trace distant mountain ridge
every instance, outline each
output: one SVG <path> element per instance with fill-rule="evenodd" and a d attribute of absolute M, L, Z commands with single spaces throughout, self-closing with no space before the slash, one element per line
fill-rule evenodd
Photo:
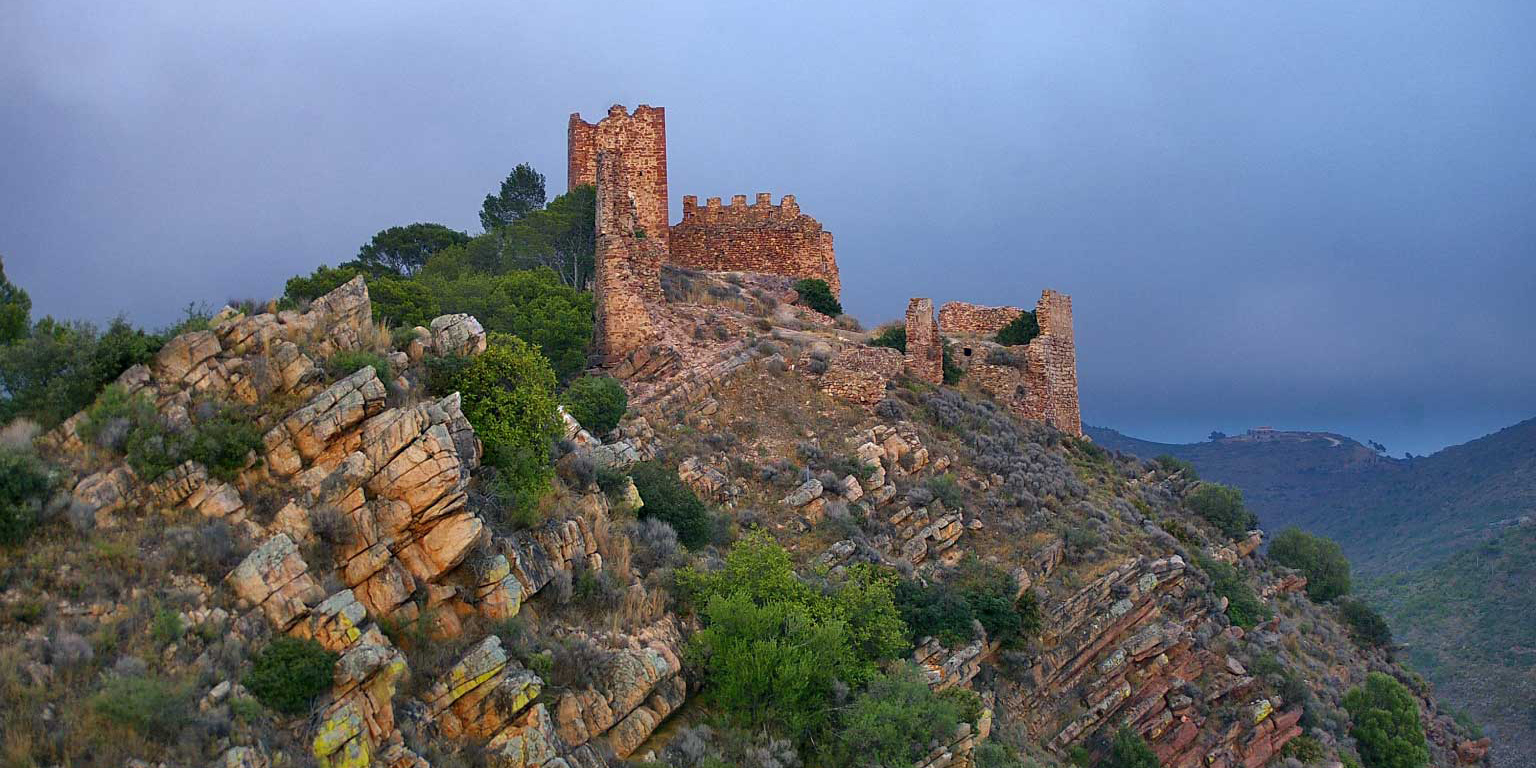
<path fill-rule="evenodd" d="M 1405 459 L 1389 458 L 1347 436 L 1326 432 L 1295 432 L 1261 429 L 1237 436 L 1190 444 L 1168 444 L 1136 439 L 1109 429 L 1086 426 L 1085 430 L 1100 446 L 1145 457 L 1167 454 L 1193 462 L 1204 478 L 1241 487 L 1264 527 L 1275 530 L 1292 524 L 1339 540 L 1358 570 L 1370 575 L 1425 567 L 1481 540 L 1489 525 L 1536 511 L 1536 419 L 1530 419 L 1500 431 L 1428 456 Z"/>

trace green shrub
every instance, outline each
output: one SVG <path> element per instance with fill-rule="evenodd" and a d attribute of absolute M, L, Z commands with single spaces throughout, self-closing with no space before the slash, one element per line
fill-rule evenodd
<path fill-rule="evenodd" d="M 0 448 L 0 546 L 14 546 L 24 542 L 36 525 L 41 506 L 52 484 L 50 474 L 36 456 L 26 451 Z"/>
<path fill-rule="evenodd" d="M 1018 584 L 1013 576 L 1000 568 L 970 556 L 961 561 L 956 582 L 956 587 L 986 631 L 989 640 L 1000 642 L 1006 647 L 1011 647 L 1019 640 L 1038 632 L 1042 623 L 1034 595 L 1027 591 L 1022 598 L 1016 598 Z"/>
<path fill-rule="evenodd" d="M 618 380 L 605 376 L 585 376 L 575 380 L 564 394 L 563 398 L 568 412 L 584 427 L 596 435 L 602 435 L 614 429 L 627 411 L 627 394 Z"/>
<path fill-rule="evenodd" d="M 1362 647 L 1389 648 L 1393 643 L 1392 633 L 1389 626 L 1384 618 L 1367 604 L 1357 600 L 1341 600 L 1339 604 L 1341 616 L 1353 639 Z"/>
<path fill-rule="evenodd" d="M 0 424 L 20 415 L 35 419 L 45 428 L 51 428 L 91 404 L 101 389 L 134 364 L 149 362 L 161 347 L 163 339 L 134 328 L 121 318 L 113 320 L 104 334 L 88 323 L 66 323 L 45 318 L 33 326 L 29 335 L 0 348 Z"/>
<path fill-rule="evenodd" d="M 845 580 L 816 589 L 795 575 L 789 554 L 764 532 L 754 532 L 735 544 L 721 569 L 710 573 L 686 568 L 677 575 L 680 599 L 697 610 L 704 628 L 691 637 L 686 653 L 687 661 L 703 674 L 705 694 L 729 720 L 750 728 L 771 728 L 807 743 L 815 742 L 831 723 L 830 702 L 837 684 L 859 685 L 874 676 L 877 661 L 894 658 L 906 651 L 905 630 L 892 598 L 890 581 L 865 567 L 850 568 Z"/>
<path fill-rule="evenodd" d="M 178 613 L 172 610 L 162 609 L 156 613 L 151 623 L 150 630 L 152 638 L 158 647 L 164 647 L 180 639 L 185 629 Z"/>
<path fill-rule="evenodd" d="M 872 346 L 892 348 L 905 355 L 907 343 L 906 325 L 897 323 L 883 327 L 868 343 Z"/>
<path fill-rule="evenodd" d="M 1268 552 L 1270 558 L 1282 565 L 1301 571 L 1308 581 L 1306 589 L 1309 597 L 1316 601 L 1332 600 L 1348 593 L 1351 586 L 1350 565 L 1339 544 L 1330 539 L 1306 533 L 1292 526 L 1280 532 L 1271 542 Z"/>
<path fill-rule="evenodd" d="M 144 737 L 164 743 L 175 738 L 191 713 L 192 695 L 187 687 L 152 677 L 124 676 L 109 679 L 102 691 L 95 696 L 92 702 L 95 711 L 109 721 L 131 728 Z"/>
<path fill-rule="evenodd" d="M 829 317 L 835 317 L 843 313 L 842 307 L 832 292 L 828 283 L 820 279 L 802 279 L 794 283 L 794 289 L 799 296 L 798 303 Z"/>
<path fill-rule="evenodd" d="M 668 523 L 678 535 L 678 540 L 692 550 L 709 543 L 712 526 L 711 517 L 706 506 L 689 487 L 682 483 L 675 471 L 655 462 L 644 462 L 634 466 L 630 473 L 643 503 L 637 515 L 642 518 L 653 517 Z"/>
<path fill-rule="evenodd" d="M 436 362 L 432 368 L 433 386 L 462 393 L 463 410 L 484 445 L 485 463 L 496 468 L 500 479 L 515 493 L 520 505 L 532 505 L 545 491 L 552 473 L 549 457 L 550 448 L 561 432 L 554 395 L 555 377 L 546 360 L 532 347 L 513 335 L 491 333 L 487 350 L 477 357 L 452 363 Z"/>
<path fill-rule="evenodd" d="M 334 666 L 339 656 L 312 640 L 286 636 L 275 639 L 255 657 L 253 669 L 241 681 L 252 695 L 272 710 L 289 715 L 305 713 L 315 698 L 329 689 L 332 683 Z"/>
<path fill-rule="evenodd" d="M 1199 475 L 1193 463 L 1168 454 L 1162 454 L 1152 460 L 1159 470 L 1171 475 L 1176 474 L 1182 474 L 1187 480 L 1199 480 Z"/>
<path fill-rule="evenodd" d="M 29 331 L 31 324 L 30 318 L 31 300 L 27 292 L 9 281 L 4 272 L 3 260 L 0 260 L 0 345 L 6 345 L 24 337 Z"/>
<path fill-rule="evenodd" d="M 1138 732 L 1126 727 L 1121 727 L 1113 737 L 1107 759 L 1101 763 L 1102 768 L 1160 768 L 1160 764 L 1154 752 Z"/>
<path fill-rule="evenodd" d="M 286 281 L 283 302 L 284 306 L 293 306 L 309 302 L 336 289 L 364 271 L 358 267 L 345 265 L 333 267 L 323 265 L 307 276 L 296 276 Z"/>
<path fill-rule="evenodd" d="M 841 714 L 841 721 L 836 729 L 836 740 L 827 751 L 825 764 L 855 766 L 911 766 L 920 763 L 930 751 L 931 742 L 951 740 L 957 724 L 965 719 L 962 706 L 955 697 L 933 692 L 916 666 L 905 661 L 871 680 L 866 690 L 859 693 Z"/>
<path fill-rule="evenodd" d="M 1257 525 L 1257 517 L 1245 507 L 1241 491 L 1236 488 L 1215 483 L 1203 483 L 1185 498 L 1185 504 L 1189 509 L 1213 524 L 1225 535 L 1232 538 L 1241 536 Z"/>
<path fill-rule="evenodd" d="M 213 477 L 228 481 L 233 480 L 249 459 L 249 454 L 261 446 L 261 436 L 252 420 L 241 412 L 226 406 L 213 406 L 212 413 L 181 432 L 171 430 L 148 398 L 141 394 L 129 396 L 116 385 L 107 387 L 88 410 L 78 430 L 82 438 L 112 450 L 120 450 L 141 480 L 151 481 L 185 461 L 192 460 L 202 464 Z"/>
<path fill-rule="evenodd" d="M 976 745 L 973 752 L 973 762 L 977 768 L 1026 768 L 1026 763 L 1022 760 L 1012 746 L 999 741 L 989 739 Z"/>
<path fill-rule="evenodd" d="M 995 338 L 996 342 L 1006 346 L 1025 345 L 1038 336 L 1040 332 L 1035 311 L 1024 311 L 1016 318 L 999 330 Z"/>
<path fill-rule="evenodd" d="M 339 351 L 326 361 L 326 372 L 334 379 L 344 378 L 366 367 L 372 367 L 380 380 L 387 383 L 393 380 L 392 366 L 386 358 L 372 352 L 361 350 Z"/>
<path fill-rule="evenodd" d="M 933 495 L 935 500 L 939 501 L 947 508 L 951 510 L 957 509 L 963 503 L 963 495 L 958 483 L 952 474 L 946 473 L 932 477 L 925 484 L 927 488 Z"/>
<path fill-rule="evenodd" d="M 231 482 L 246 465 L 250 453 L 262 446 L 262 438 L 252 419 L 232 408 L 221 408 L 212 416 L 194 425 L 187 437 L 185 457 L 205 466 L 211 476 Z"/>
<path fill-rule="evenodd" d="M 1282 748 L 1280 755 L 1287 758 L 1294 758 L 1304 764 L 1312 764 L 1321 763 L 1327 756 L 1327 751 L 1321 742 L 1310 736 L 1304 734 L 1295 737 Z"/>
<path fill-rule="evenodd" d="M 1233 565 L 1197 555 L 1196 563 L 1211 579 L 1211 589 L 1218 596 L 1228 598 L 1226 613 L 1233 624 L 1245 628 L 1250 628 L 1272 617 L 1272 612 L 1257 596 L 1240 570 Z"/>
<path fill-rule="evenodd" d="M 917 581 L 903 579 L 892 588 L 894 601 L 914 641 L 926 636 L 937 637 L 945 646 L 956 647 L 971 641 L 973 635 L 972 623 L 976 617 L 968 601 L 950 586 L 936 581 L 924 585 Z"/>
<path fill-rule="evenodd" d="M 1364 768 L 1419 768 L 1428 764 L 1429 756 L 1416 699 L 1408 689 L 1389 676 L 1379 672 L 1371 672 L 1363 685 L 1353 688 L 1344 696 L 1343 705 L 1351 716 L 1352 726 L 1350 733 L 1355 739 Z"/>

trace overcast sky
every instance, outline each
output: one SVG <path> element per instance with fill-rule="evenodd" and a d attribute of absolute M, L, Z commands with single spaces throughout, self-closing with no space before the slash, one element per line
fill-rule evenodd
<path fill-rule="evenodd" d="M 517 162 L 532 162 L 562 192 L 567 114 L 578 110 L 595 121 L 612 102 L 667 106 L 673 218 L 682 195 L 792 194 L 835 235 L 848 310 L 870 324 L 899 316 L 909 296 L 1031 305 L 1045 286 L 1074 296 L 1084 420 L 1146 438 L 1183 441 L 1257 425 L 1334 430 L 1422 454 L 1536 415 L 1536 2 L 1361 0 L 931 3 L 538 3 L 76 3 L 10 1 L 0 39 L 0 250 L 11 278 L 32 293 L 36 313 L 101 321 L 119 312 L 151 327 L 172 321 L 188 301 L 276 295 L 288 276 L 347 259 L 379 228 L 422 220 L 478 232 L 478 203 Z"/>

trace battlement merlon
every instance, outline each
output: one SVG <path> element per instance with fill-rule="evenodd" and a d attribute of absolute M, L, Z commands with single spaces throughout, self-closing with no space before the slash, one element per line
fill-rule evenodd
<path fill-rule="evenodd" d="M 772 195 L 767 192 L 760 192 L 755 195 L 755 201 L 749 205 L 745 202 L 745 195 L 733 195 L 731 204 L 722 206 L 721 197 L 709 197 L 703 207 L 699 207 L 697 195 L 686 195 L 682 197 L 682 220 L 686 221 L 693 217 L 704 217 L 705 221 L 712 217 L 757 217 L 776 220 L 791 220 L 803 215 L 793 194 L 783 195 L 779 204 L 775 205 L 772 201 Z"/>

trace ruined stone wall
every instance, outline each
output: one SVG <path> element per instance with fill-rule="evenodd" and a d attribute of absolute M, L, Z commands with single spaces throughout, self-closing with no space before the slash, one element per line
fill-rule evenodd
<path fill-rule="evenodd" d="M 1078 436 L 1082 434 L 1079 407 L 1071 297 L 1055 291 L 1044 290 L 1035 310 L 1041 333 L 1025 347 L 1025 379 L 1026 395 L 1023 409 L 1027 417 L 1043 419 L 1065 432 Z"/>
<path fill-rule="evenodd" d="M 703 208 L 698 207 L 696 196 L 683 196 L 683 219 L 671 229 L 668 263 L 699 270 L 752 272 L 821 279 L 827 282 L 835 295 L 840 295 L 840 284 L 831 235 L 813 218 L 801 212 L 793 195 L 785 195 L 778 206 L 773 205 L 769 193 L 759 193 L 754 203 L 748 206 L 745 195 L 734 196 L 730 205 L 722 205 L 720 198 L 709 198 Z"/>
<path fill-rule="evenodd" d="M 821 382 L 822 390 L 831 395 L 871 407 L 884 399 L 887 383 L 901 372 L 904 362 L 900 353 L 893 349 L 882 347 L 854 347 L 840 353 L 830 362 Z"/>
<path fill-rule="evenodd" d="M 941 307 L 939 314 L 939 323 L 945 334 L 952 335 L 994 336 L 1005 326 L 1017 318 L 1025 310 L 1017 307 L 994 307 L 978 305 L 962 302 L 948 302 Z"/>
<path fill-rule="evenodd" d="M 622 153 L 624 157 L 623 187 L 629 190 L 634 203 L 636 225 L 645 231 L 647 239 L 657 241 L 665 251 L 670 225 L 668 188 L 665 119 L 664 108 L 639 105 L 631 115 L 621 104 L 609 108 L 607 117 L 595 124 L 585 122 L 577 112 L 570 115 L 568 129 L 568 188 L 597 184 L 599 155 L 604 152 Z"/>
<path fill-rule="evenodd" d="M 905 318 L 907 341 L 905 363 L 908 373 L 916 378 L 935 384 L 942 384 L 942 340 L 939 333 L 939 326 L 935 318 L 932 300 L 927 298 L 912 298 L 909 303 Z"/>
<path fill-rule="evenodd" d="M 596 324 L 594 342 L 603 366 L 612 366 L 656 342 L 660 333 L 650 310 L 664 302 L 659 280 L 663 247 L 656 239 L 636 237 L 635 231 L 638 215 L 636 199 L 625 182 L 633 176 L 627 172 L 628 155 L 613 151 L 600 151 L 596 159 L 596 239 L 594 288 Z"/>

